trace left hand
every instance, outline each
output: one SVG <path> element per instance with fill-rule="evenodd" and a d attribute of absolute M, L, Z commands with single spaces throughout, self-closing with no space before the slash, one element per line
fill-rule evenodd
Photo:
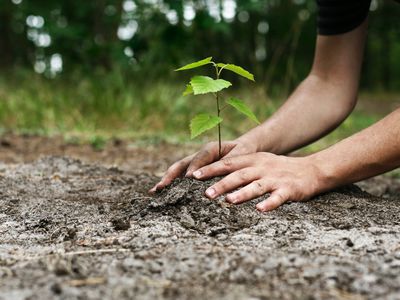
<path fill-rule="evenodd" d="M 300 201 L 305 200 L 323 191 L 322 182 L 322 173 L 313 161 L 308 157 L 294 157 L 280 156 L 265 152 L 259 152 L 251 154 L 225 158 L 197 170 L 193 175 L 196 179 L 204 179 L 229 174 L 224 178 L 207 189 L 205 194 L 208 198 L 213 199 L 225 193 L 230 192 L 226 196 L 226 200 L 233 204 L 238 204 L 255 198 L 267 193 L 272 193 L 267 199 L 257 204 L 256 208 L 263 212 L 272 210 L 278 207 L 288 200 L 295 201 Z M 237 191 L 233 192 L 230 191 L 242 187 Z"/>

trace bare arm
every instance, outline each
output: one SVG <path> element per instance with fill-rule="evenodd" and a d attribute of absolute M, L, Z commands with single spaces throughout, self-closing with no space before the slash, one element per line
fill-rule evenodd
<path fill-rule="evenodd" d="M 196 178 L 201 179 L 228 174 L 227 176 L 206 190 L 206 195 L 212 199 L 240 187 L 241 189 L 226 196 L 227 201 L 234 204 L 238 204 L 270 192 L 271 194 L 269 198 L 257 204 L 257 208 L 262 211 L 268 211 L 276 208 L 288 200 L 299 201 L 307 199 L 317 194 L 345 184 L 356 182 L 394 169 L 400 166 L 400 110 L 399 108 L 381 121 L 327 149 L 306 157 L 292 157 L 280 156 L 269 153 L 263 152 L 224 159 L 201 168 L 194 173 Z"/>
<path fill-rule="evenodd" d="M 400 166 L 400 109 L 397 109 L 386 117 L 380 121 L 366 129 L 320 152 L 311 155 L 310 160 L 322 171 L 322 182 L 321 186 L 322 190 L 327 190 L 337 186 L 355 182 L 392 170 Z"/>
<path fill-rule="evenodd" d="M 256 144 L 256 151 L 266 151 L 278 154 L 283 154 L 295 150 L 316 140 L 333 130 L 347 117 L 352 110 L 356 102 L 367 27 L 366 21 L 360 27 L 346 34 L 334 36 L 317 36 L 316 51 L 313 66 L 309 75 L 300 85 L 281 108 L 269 119 L 261 125 L 253 129 L 237 139 Z"/>
<path fill-rule="evenodd" d="M 318 36 L 316 44 L 316 51 L 313 65 L 310 74 L 300 85 L 281 108 L 269 119 L 261 125 L 251 130 L 234 141 L 224 143 L 222 152 L 225 158 L 254 153 L 262 151 L 278 154 L 284 154 L 299 148 L 312 142 L 325 135 L 338 126 L 351 112 L 356 102 L 362 60 L 367 28 L 367 20 L 361 25 L 350 33 L 334 36 Z M 172 180 L 181 175 L 192 176 L 194 171 L 219 159 L 217 143 L 208 143 L 200 151 L 177 162 L 170 167 L 160 182 L 152 188 L 151 192 L 161 189 L 172 182 Z"/>
<path fill-rule="evenodd" d="M 290 157 L 263 152 L 224 159 L 198 169 L 194 174 L 196 178 L 201 179 L 228 174 L 227 176 L 206 190 L 206 195 L 210 198 L 214 198 L 240 187 L 240 190 L 227 194 L 226 198 L 230 203 L 238 204 L 269 192 L 271 193 L 270 197 L 257 205 L 258 210 L 267 211 L 276 208 L 288 200 L 297 201 L 303 200 L 338 186 L 359 181 L 394 169 L 400 166 L 400 108 L 395 111 L 377 123 L 329 148 L 305 157 Z M 343 59 L 331 64 L 327 73 L 320 73 L 314 66 L 313 71 L 330 86 L 336 87 L 333 91 L 345 90 L 344 94 L 348 96 L 355 93 L 359 75 L 359 70 L 349 69 L 343 63 Z M 296 124 L 304 124 L 304 118 L 292 121 L 292 131 L 287 128 L 289 136 L 295 140 L 302 132 L 296 129 Z M 274 149 L 278 152 L 284 152 L 298 145 L 282 142 Z M 255 140 L 257 135 L 263 133 L 259 128 L 271 126 L 268 121 L 248 135 Z M 291 107 L 282 109 L 277 113 L 286 116 L 290 115 Z M 362 26 L 350 33 L 365 32 L 365 23 Z M 268 144 L 259 143 L 260 147 L 269 147 Z M 304 139 L 298 138 L 297 140 L 300 144 Z M 298 101 L 292 97 L 292 103 Z M 339 47 L 337 54 L 342 53 Z M 347 80 L 342 80 L 342 75 Z M 359 66 L 360 60 L 355 66 Z M 299 112 L 303 111 L 299 106 Z M 324 124 L 335 124 L 328 122 Z M 331 109 L 335 108 L 334 104 Z M 318 135 L 318 131 L 314 132 Z"/>

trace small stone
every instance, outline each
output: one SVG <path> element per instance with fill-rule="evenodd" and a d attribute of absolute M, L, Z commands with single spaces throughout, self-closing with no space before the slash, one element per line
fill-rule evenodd
<path fill-rule="evenodd" d="M 62 289 L 60 285 L 61 284 L 55 283 L 50 287 L 51 291 L 55 294 L 59 294 L 58 295 L 62 293 Z"/>
<path fill-rule="evenodd" d="M 183 227 L 188 228 L 194 228 L 195 226 L 195 222 L 193 218 L 188 214 L 183 214 L 181 217 L 180 222 Z"/>
<path fill-rule="evenodd" d="M 115 230 L 120 231 L 128 230 L 131 226 L 129 220 L 122 218 L 117 218 L 112 220 L 111 221 L 111 222 Z"/>
<path fill-rule="evenodd" d="M 346 246 L 351 247 L 355 246 L 354 245 L 353 241 L 349 238 L 346 240 Z"/>
<path fill-rule="evenodd" d="M 346 209 L 352 209 L 356 208 L 356 205 L 354 203 L 343 201 L 345 202 L 340 202 L 336 205 L 338 206 Z"/>
<path fill-rule="evenodd" d="M 321 270 L 316 268 L 310 268 L 312 269 L 308 269 L 304 270 L 303 275 L 304 278 L 307 279 L 313 279 L 317 277 L 318 277 L 321 272 Z"/>
<path fill-rule="evenodd" d="M 66 235 L 64 237 L 64 241 L 72 240 L 76 238 L 77 230 L 76 228 L 72 227 L 70 228 L 68 228 L 67 231 Z"/>
<path fill-rule="evenodd" d="M 260 268 L 256 268 L 253 273 L 255 277 L 257 277 L 259 279 L 266 278 L 264 277 L 268 274 L 265 272 L 266 271 Z"/>

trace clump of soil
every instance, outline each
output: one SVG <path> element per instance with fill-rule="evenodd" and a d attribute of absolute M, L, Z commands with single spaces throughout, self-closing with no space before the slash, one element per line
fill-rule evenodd
<path fill-rule="evenodd" d="M 233 299 L 397 299 L 400 292 L 400 196 L 392 194 L 384 197 L 376 197 L 351 186 L 323 195 L 304 203 L 289 203 L 272 212 L 263 214 L 256 211 L 254 205 L 264 197 L 237 206 L 228 205 L 222 198 L 212 201 L 204 197 L 204 191 L 213 181 L 202 182 L 191 179 L 178 179 L 168 188 L 151 197 L 146 191 L 159 179 L 154 176 L 91 164 L 63 157 L 48 157 L 29 163 L 0 165 L 0 299 Z"/>
<path fill-rule="evenodd" d="M 209 200 L 204 196 L 205 190 L 211 183 L 212 181 L 206 183 L 192 179 L 178 179 L 169 187 L 157 195 L 153 201 L 149 204 L 149 210 L 154 213 L 171 216 L 180 224 L 186 228 L 192 229 L 202 234 L 214 236 L 220 233 L 229 233 L 247 228 L 256 225 L 260 218 L 260 214 L 251 205 L 233 206 L 224 201 L 222 197 L 213 201 Z"/>

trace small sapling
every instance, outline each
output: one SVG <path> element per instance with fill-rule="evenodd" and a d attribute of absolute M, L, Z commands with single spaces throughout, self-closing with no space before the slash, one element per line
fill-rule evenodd
<path fill-rule="evenodd" d="M 255 115 L 247 105 L 241 100 L 234 97 L 230 98 L 225 101 L 226 105 L 221 107 L 222 98 L 221 97 L 221 91 L 233 85 L 230 82 L 220 78 L 223 70 L 228 70 L 249 80 L 254 81 L 254 77 L 252 74 L 241 67 L 232 64 L 216 63 L 212 61 L 212 57 L 208 57 L 208 58 L 186 65 L 174 71 L 182 71 L 196 68 L 207 65 L 212 66 L 215 70 L 216 74 L 215 79 L 207 76 L 196 76 L 192 77 L 183 94 L 185 96 L 190 95 L 213 94 L 216 102 L 216 115 L 214 115 L 203 113 L 196 115 L 191 121 L 190 125 L 191 137 L 192 139 L 205 132 L 206 131 L 218 126 L 219 158 L 222 158 L 221 147 L 221 124 L 223 120 L 221 117 L 221 111 L 228 105 L 230 105 L 238 111 L 257 123 L 260 123 Z"/>

